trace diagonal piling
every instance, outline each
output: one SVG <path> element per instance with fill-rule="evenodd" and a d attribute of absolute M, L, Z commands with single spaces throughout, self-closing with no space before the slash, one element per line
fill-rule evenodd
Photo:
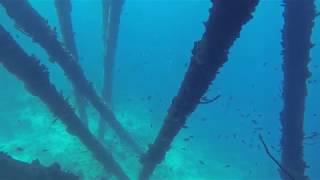
<path fill-rule="evenodd" d="M 39 180 L 52 180 L 56 179 L 63 180 L 79 180 L 79 177 L 67 172 L 62 171 L 59 165 L 60 164 L 55 163 L 48 167 L 42 166 L 39 162 L 38 160 L 34 160 L 32 163 L 28 163 L 16 160 L 4 153 L 0 152 L 0 167 L 1 171 L 0 175 L 0 179 L 5 180 L 22 180 L 26 179 Z"/>
<path fill-rule="evenodd" d="M 305 171 L 306 165 L 303 159 L 303 143 L 304 135 L 303 128 L 304 121 L 305 99 L 307 92 L 307 80 L 310 75 L 310 73 L 307 66 L 310 60 L 310 50 L 312 47 L 311 39 L 312 29 L 314 25 L 314 21 L 316 14 L 314 0 L 283 0 L 284 10 L 284 27 L 282 31 L 283 60 L 283 70 L 284 74 L 283 89 L 283 96 L 284 106 L 281 115 L 282 135 L 281 139 L 282 155 L 282 166 L 286 168 L 295 179 L 304 180 L 309 179 L 304 175 Z M 292 180 L 287 174 L 281 172 L 282 180 Z"/>
<path fill-rule="evenodd" d="M 60 27 L 62 33 L 63 41 L 67 49 L 71 52 L 75 59 L 79 62 L 79 55 L 77 50 L 75 41 L 74 36 L 72 21 L 71 14 L 72 9 L 72 5 L 70 0 L 55 0 L 55 5 L 59 21 Z M 82 97 L 80 93 L 75 90 L 75 94 L 76 104 L 77 106 L 80 119 L 87 125 L 86 102 L 84 98 L 85 97 Z"/>
<path fill-rule="evenodd" d="M 238 38 L 243 25 L 247 23 L 252 18 L 252 14 L 259 1 L 260 0 L 212 0 L 213 6 L 209 11 L 210 15 L 208 20 L 205 24 L 205 32 L 201 40 L 195 43 L 192 53 L 191 63 L 186 73 L 177 95 L 172 101 L 172 103 L 165 118 L 164 123 L 160 131 L 153 144 L 149 148 L 146 154 L 142 156 L 141 161 L 143 166 L 139 176 L 140 180 L 149 179 L 157 165 L 164 159 L 166 153 L 170 148 L 170 146 L 174 138 L 185 124 L 188 116 L 194 111 L 199 103 L 201 98 L 207 90 L 211 82 L 215 79 L 219 69 L 227 60 L 229 48 L 233 45 L 234 41 Z"/>
<path fill-rule="evenodd" d="M 69 133 L 79 138 L 79 139 L 92 153 L 99 162 L 103 165 L 106 170 L 115 175 L 118 179 L 125 180 L 129 179 L 118 164 L 114 159 L 109 151 L 107 151 L 82 123 L 75 113 L 73 109 L 65 99 L 62 94 L 59 93 L 53 84 L 49 81 L 49 73 L 46 67 L 40 63 L 40 61 L 33 56 L 27 55 L 19 45 L 14 40 L 6 30 L 0 25 L 0 63 L 11 73 L 24 83 L 26 89 L 33 95 L 39 98 L 47 106 L 50 111 L 64 123 Z"/>
<path fill-rule="evenodd" d="M 56 32 L 52 29 L 49 26 L 45 19 L 38 14 L 32 7 L 27 0 L 0 0 L 0 4 L 4 7 L 7 13 L 15 22 L 17 26 L 27 34 L 29 34 L 33 40 L 41 46 L 53 60 L 55 62 L 61 67 L 67 77 L 71 82 L 74 88 L 78 92 L 82 94 L 93 106 L 114 130 L 123 141 L 135 152 L 139 154 L 142 152 L 142 148 L 137 144 L 116 118 L 114 114 L 108 107 L 104 102 L 102 98 L 99 97 L 92 84 L 86 79 L 85 75 L 80 66 L 74 58 L 61 44 L 57 39 Z"/>

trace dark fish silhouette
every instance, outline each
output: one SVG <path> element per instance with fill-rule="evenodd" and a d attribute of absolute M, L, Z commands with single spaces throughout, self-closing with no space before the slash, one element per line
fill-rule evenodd
<path fill-rule="evenodd" d="M 21 152 L 24 151 L 24 148 L 20 147 L 17 147 L 16 150 L 17 152 Z"/>
<path fill-rule="evenodd" d="M 200 104 L 208 104 L 214 102 L 220 98 L 222 96 L 220 95 L 216 95 L 218 96 L 213 97 L 215 98 L 209 99 L 206 97 L 202 97 L 199 103 Z"/>

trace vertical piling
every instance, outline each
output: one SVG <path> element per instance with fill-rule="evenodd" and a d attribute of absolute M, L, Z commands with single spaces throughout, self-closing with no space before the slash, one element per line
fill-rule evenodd
<path fill-rule="evenodd" d="M 102 26 L 103 36 L 102 36 L 104 48 L 103 63 L 104 67 L 103 65 L 104 68 L 106 63 L 106 59 L 107 45 L 108 33 L 110 18 L 111 0 L 102 0 Z M 99 122 L 98 131 L 98 138 L 103 142 L 107 126 L 106 122 L 102 119 L 104 117 L 99 117 L 101 118 Z M 112 105 L 111 100 L 111 95 L 110 93 L 110 98 L 107 98 L 108 96 L 105 89 L 106 89 L 105 85 L 105 77 L 106 73 L 105 71 L 106 69 L 105 68 L 103 69 L 104 73 L 103 81 L 102 94 L 102 98 L 104 98 L 105 102 L 108 103 L 110 104 L 108 105 Z"/>
<path fill-rule="evenodd" d="M 314 0 L 283 0 L 284 10 L 284 27 L 282 32 L 283 60 L 284 60 L 283 65 L 284 78 L 283 85 L 283 96 L 284 106 L 281 114 L 282 136 L 281 140 L 282 154 L 282 166 L 285 167 L 294 178 L 300 180 L 304 180 L 308 178 L 304 175 L 306 166 L 303 157 L 303 139 L 304 135 L 303 131 L 305 103 L 305 98 L 307 94 L 307 80 L 310 75 L 310 73 L 307 66 L 310 60 L 310 49 L 312 48 L 311 37 L 312 29 L 314 25 L 314 19 L 316 15 L 315 8 L 315 4 Z M 285 173 L 281 173 L 282 180 L 292 180 Z"/>
<path fill-rule="evenodd" d="M 191 63 L 186 73 L 177 95 L 173 100 L 163 125 L 154 143 L 149 148 L 146 154 L 142 156 L 141 160 L 143 167 L 139 179 L 142 180 L 149 179 L 157 165 L 164 159 L 166 152 L 170 149 L 170 145 L 180 130 L 184 126 L 188 116 L 194 111 L 199 103 L 201 98 L 207 90 L 211 82 L 215 79 L 219 69 L 227 60 L 229 48 L 233 45 L 234 41 L 239 37 L 242 26 L 252 18 L 252 14 L 259 1 L 260 0 L 212 0 L 213 6 L 209 11 L 210 15 L 208 20 L 205 24 L 205 32 L 201 40 L 195 43 L 192 53 Z"/>
<path fill-rule="evenodd" d="M 104 77 L 103 82 L 102 97 L 104 98 L 105 102 L 112 106 L 112 100 L 113 78 L 115 61 L 118 37 L 119 32 L 120 20 L 122 9 L 125 0 L 102 0 L 103 14 L 103 30 L 104 52 L 104 59 L 103 57 L 104 65 Z M 105 121 L 101 120 L 99 127 L 99 137 L 102 139 L 105 131 Z"/>
<path fill-rule="evenodd" d="M 103 11 L 104 21 L 104 47 L 105 51 L 104 56 L 104 79 L 102 95 L 106 102 L 111 104 L 112 100 L 112 91 L 114 64 L 115 62 L 117 43 L 119 31 L 120 19 L 124 0 L 103 0 L 103 7 L 104 13 Z"/>
<path fill-rule="evenodd" d="M 108 107 L 104 102 L 102 98 L 99 97 L 93 86 L 86 78 L 84 73 L 78 63 L 74 58 L 61 44 L 57 39 L 56 32 L 52 29 L 49 26 L 45 19 L 40 16 L 31 6 L 27 0 L 0 0 L 0 4 L 4 7 L 7 13 L 15 22 L 17 26 L 27 34 L 47 52 L 54 62 L 56 62 L 62 69 L 67 77 L 71 82 L 75 89 L 85 97 L 93 106 L 114 130 L 123 141 L 136 153 L 140 154 L 142 150 L 139 146 L 133 139 L 116 118 L 114 114 Z"/>
<path fill-rule="evenodd" d="M 70 0 L 55 0 L 55 5 L 59 21 L 60 27 L 62 33 L 63 41 L 67 49 L 71 52 L 74 57 L 78 62 L 79 64 L 79 55 L 77 50 L 75 41 L 74 36 L 72 21 L 71 13 L 72 9 L 72 5 Z M 80 118 L 87 127 L 87 123 L 86 105 L 85 98 L 81 96 L 81 94 L 75 90 L 75 97 L 79 115 Z"/>
<path fill-rule="evenodd" d="M 76 136 L 92 153 L 97 160 L 103 165 L 106 170 L 115 175 L 118 179 L 123 180 L 129 179 L 118 164 L 114 159 L 109 151 L 104 148 L 82 123 L 75 113 L 73 109 L 61 94 L 57 90 L 53 84 L 49 81 L 49 73 L 46 67 L 39 62 L 34 56 L 27 55 L 23 50 L 14 40 L 4 28 L 0 24 L 0 62 L 7 70 L 13 74 L 24 83 L 25 87 L 31 94 L 40 98 L 43 103 L 45 103 L 49 110 L 64 123 L 69 133 Z"/>

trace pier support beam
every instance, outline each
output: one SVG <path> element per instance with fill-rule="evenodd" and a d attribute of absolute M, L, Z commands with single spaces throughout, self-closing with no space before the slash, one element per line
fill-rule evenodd
<path fill-rule="evenodd" d="M 79 138 L 79 139 L 92 153 L 97 160 L 104 166 L 106 170 L 115 175 L 118 179 L 125 180 L 129 179 L 118 164 L 114 159 L 109 151 L 107 151 L 82 123 L 75 113 L 73 109 L 65 99 L 62 94 L 61 95 L 49 79 L 49 73 L 46 67 L 40 63 L 40 61 L 33 56 L 27 55 L 19 45 L 14 40 L 6 30 L 0 25 L 0 63 L 11 73 L 24 83 L 26 89 L 33 95 L 39 98 L 47 106 L 50 111 L 64 123 L 69 133 Z"/>
<path fill-rule="evenodd" d="M 48 167 L 45 167 L 40 164 L 37 160 L 32 162 L 31 164 L 20 161 L 15 160 L 13 159 L 9 156 L 3 153 L 0 153 L 0 167 L 1 171 L 0 175 L 0 179 L 5 180 L 23 180 L 27 179 L 38 180 L 52 180 L 56 179 L 63 180 L 79 180 L 79 177 L 76 176 L 70 173 L 63 172 L 60 168 L 60 166 L 56 163 Z"/>
<path fill-rule="evenodd" d="M 72 21 L 71 13 L 72 9 L 72 5 L 70 0 L 55 0 L 55 5 L 59 21 L 60 27 L 62 33 L 63 41 L 68 50 L 69 50 L 77 61 L 79 64 L 79 55 L 77 50 L 75 41 L 74 36 Z M 81 119 L 87 127 L 87 123 L 86 104 L 85 98 L 80 93 L 75 90 L 75 95 L 76 103 L 80 119 Z"/>
<path fill-rule="evenodd" d="M 177 96 L 173 99 L 167 115 L 165 118 L 164 123 L 154 143 L 149 148 L 146 154 L 142 156 L 141 160 L 143 167 L 139 179 L 144 180 L 149 178 L 158 164 L 164 159 L 166 153 L 170 148 L 170 146 L 175 137 L 184 126 L 189 115 L 194 111 L 207 90 L 212 81 L 216 78 L 218 71 L 223 65 L 227 61 L 229 49 L 233 44 L 235 40 L 239 37 L 242 27 L 250 20 L 259 0 L 212 0 L 213 6 L 209 11 L 209 18 L 205 25 L 205 31 L 201 40 L 195 43 L 193 51 L 190 65 L 178 92 Z"/>
<path fill-rule="evenodd" d="M 72 84 L 75 90 L 85 97 L 107 122 L 114 130 L 123 141 L 135 152 L 139 154 L 142 152 L 142 148 L 137 144 L 116 118 L 114 114 L 108 107 L 104 102 L 102 98 L 98 95 L 93 86 L 86 78 L 84 73 L 78 63 L 72 55 L 72 54 L 65 49 L 58 40 L 55 31 L 51 29 L 45 19 L 40 16 L 32 7 L 27 0 L 0 0 L 0 4 L 4 7 L 8 15 L 15 21 L 16 25 L 20 27 L 25 33 L 30 35 L 31 38 L 43 48 L 52 59 L 55 62 L 61 67 L 65 74 Z"/>
<path fill-rule="evenodd" d="M 120 20 L 123 5 L 125 0 L 102 0 L 103 20 L 103 30 L 104 52 L 104 56 L 103 60 L 104 64 L 104 74 L 103 83 L 102 96 L 107 104 L 108 104 L 112 107 L 113 106 L 112 97 L 114 69 L 115 62 L 118 37 L 119 32 Z M 99 129 L 98 135 L 102 140 L 105 133 L 106 126 L 104 120 L 100 120 Z"/>
<path fill-rule="evenodd" d="M 304 175 L 305 171 L 306 165 L 303 159 L 304 120 L 305 102 L 305 98 L 307 94 L 307 80 L 310 75 L 308 68 L 308 64 L 310 60 L 310 50 L 312 47 L 311 39 L 312 29 L 314 25 L 314 19 L 316 15 L 314 0 L 284 0 L 284 27 L 282 32 L 283 60 L 284 58 L 283 67 L 284 76 L 283 87 L 283 96 L 284 106 L 281 115 L 282 135 L 281 140 L 282 154 L 282 166 L 286 168 L 293 177 L 298 180 L 304 180 L 309 179 Z M 287 174 L 281 173 L 282 179 L 285 180 L 292 180 Z"/>
<path fill-rule="evenodd" d="M 103 29 L 104 33 L 103 37 L 104 39 L 104 75 L 103 92 L 102 90 L 103 97 L 107 103 L 112 103 L 112 96 L 113 78 L 113 74 L 115 61 L 116 53 L 118 38 L 121 14 L 124 1 L 125 0 L 103 0 Z"/>

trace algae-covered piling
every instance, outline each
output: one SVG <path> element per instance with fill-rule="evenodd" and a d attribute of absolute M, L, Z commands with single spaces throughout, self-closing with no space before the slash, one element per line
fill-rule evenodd
<path fill-rule="evenodd" d="M 118 38 L 120 22 L 120 20 L 122 9 L 124 2 L 124 0 L 103 0 L 103 30 L 104 36 L 103 34 L 104 48 L 104 74 L 103 89 L 102 91 L 103 97 L 107 103 L 111 103 L 112 101 L 113 74 L 115 61 L 116 53 Z"/>
<path fill-rule="evenodd" d="M 282 154 L 282 164 L 293 176 L 296 179 L 302 180 L 308 178 L 304 175 L 306 166 L 303 157 L 303 143 L 304 135 L 303 131 L 304 123 L 305 98 L 307 94 L 307 80 L 310 75 L 308 68 L 308 64 L 310 60 L 310 49 L 312 48 L 311 37 L 312 30 L 314 23 L 314 19 L 316 15 L 315 8 L 315 4 L 314 0 L 284 0 L 284 27 L 282 32 L 283 60 L 284 58 L 283 65 L 284 78 L 283 87 L 283 96 L 284 106 L 281 114 L 282 136 L 281 140 Z M 282 179 L 287 180 L 291 179 L 285 174 L 281 172 Z"/>
<path fill-rule="evenodd" d="M 34 160 L 31 164 L 20 161 L 18 161 L 12 158 L 8 155 L 3 153 L 0 153 L 0 167 L 1 171 L 0 175 L 0 179 L 5 180 L 21 180 L 25 179 L 40 180 L 52 180 L 56 179 L 63 180 L 79 180 L 79 177 L 76 176 L 70 173 L 64 172 L 63 172 L 58 164 L 54 164 L 48 167 L 45 167 L 40 164 L 38 160 Z"/>
<path fill-rule="evenodd" d="M 49 73 L 46 67 L 40 64 L 39 60 L 32 56 L 27 55 L 4 28 L 0 26 L 0 62 L 7 70 L 13 74 L 24 83 L 26 89 L 33 95 L 41 99 L 41 100 L 55 116 L 59 118 L 65 125 L 69 133 L 76 136 L 92 153 L 97 160 L 104 166 L 107 171 L 109 171 L 121 180 L 129 179 L 114 159 L 109 151 L 104 148 L 82 123 L 75 113 L 73 109 L 65 99 L 58 91 L 49 79 Z"/>
<path fill-rule="evenodd" d="M 141 159 L 143 166 L 139 179 L 148 179 L 156 167 L 164 158 L 166 153 L 170 148 L 170 146 L 174 138 L 185 124 L 188 116 L 194 111 L 199 103 L 201 98 L 207 90 L 211 82 L 215 79 L 219 69 L 227 60 L 229 48 L 233 45 L 234 41 L 238 38 L 243 25 L 249 21 L 252 17 L 253 12 L 258 3 L 258 0 L 246 0 L 242 1 L 230 0 L 214 0 L 211 2 L 215 5 L 210 10 L 209 18 L 205 25 L 205 32 L 201 40 L 195 43 L 192 53 L 191 63 L 180 87 L 178 94 L 174 98 L 168 112 L 163 125 L 158 135 L 146 154 Z"/>
<path fill-rule="evenodd" d="M 114 114 L 107 106 L 104 102 L 102 98 L 98 95 L 93 86 L 86 78 L 84 73 L 82 69 L 71 53 L 67 51 L 57 39 L 56 32 L 51 28 L 50 28 L 45 19 L 38 14 L 31 6 L 27 0 L 0 0 L 0 4 L 4 7 L 7 13 L 23 31 L 30 35 L 35 42 L 40 44 L 41 46 L 56 63 L 61 67 L 65 74 L 71 82 L 76 91 L 86 98 L 114 130 L 123 141 L 131 148 L 137 153 L 141 153 L 141 149 L 124 127 L 119 122 Z"/>
<path fill-rule="evenodd" d="M 118 38 L 120 23 L 120 19 L 124 2 L 124 0 L 102 0 L 103 28 L 103 32 L 104 54 L 103 58 L 104 68 L 104 74 L 103 81 L 102 96 L 106 102 L 111 106 L 113 105 L 112 99 L 112 95 L 114 74 L 114 69 L 115 63 Z M 104 135 L 105 131 L 105 121 L 102 119 L 100 122 L 98 136 L 102 139 Z"/>
<path fill-rule="evenodd" d="M 70 0 L 55 0 L 55 5 L 60 25 L 60 28 L 62 33 L 63 41 L 67 49 L 71 52 L 74 57 L 78 62 L 79 64 L 79 57 L 75 41 L 71 14 L 72 9 L 72 5 Z M 86 103 L 85 99 L 80 93 L 75 90 L 75 97 L 78 110 L 80 118 L 85 124 L 87 124 Z"/>

